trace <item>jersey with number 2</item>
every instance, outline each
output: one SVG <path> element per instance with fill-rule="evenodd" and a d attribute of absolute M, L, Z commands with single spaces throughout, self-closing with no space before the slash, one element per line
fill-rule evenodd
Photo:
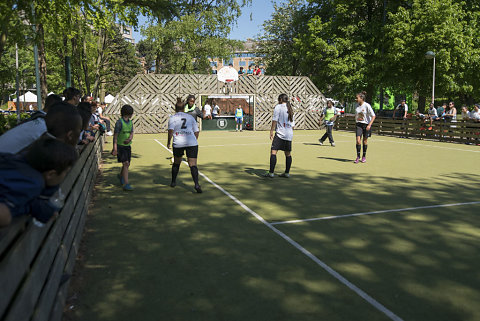
<path fill-rule="evenodd" d="M 182 112 L 180 112 L 170 117 L 169 122 L 168 129 L 173 131 L 173 147 L 178 148 L 188 147 L 193 146 L 197 146 L 198 142 L 196 138 L 194 133 L 199 131 L 197 122 L 192 115 Z"/>

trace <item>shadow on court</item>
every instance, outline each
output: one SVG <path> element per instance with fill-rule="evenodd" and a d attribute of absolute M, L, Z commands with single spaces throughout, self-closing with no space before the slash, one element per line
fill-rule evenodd
<path fill-rule="evenodd" d="M 340 158 L 330 157 L 326 157 L 320 156 L 316 158 L 327 160 L 331 160 L 345 163 L 353 163 L 353 160 L 351 159 Z"/>
<path fill-rule="evenodd" d="M 385 316 L 324 271 L 303 254 L 272 232 L 204 179 L 200 178 L 204 194 L 194 194 L 189 168 L 182 163 L 176 189 L 169 188 L 171 164 L 163 157 L 140 156 L 132 167 L 130 179 L 135 190 L 129 193 L 123 192 L 117 182 L 116 176 L 119 166 L 113 157 L 106 158 L 103 173 L 97 187 L 97 194 L 87 222 L 86 232 L 69 302 L 75 308 L 66 315 L 66 320 L 286 320 L 388 320 Z M 474 215 L 480 207 L 471 206 L 403 215 L 392 214 L 278 227 L 405 320 L 478 320 L 477 304 L 480 300 L 480 281 L 477 276 L 480 227 Z M 399 178 L 361 173 L 295 171 L 290 179 L 277 178 L 266 180 L 260 177 L 265 171 L 238 162 L 201 164 L 198 169 L 269 221 L 278 221 L 445 203 L 454 203 L 478 199 L 480 175 L 455 173 L 429 178 Z"/>

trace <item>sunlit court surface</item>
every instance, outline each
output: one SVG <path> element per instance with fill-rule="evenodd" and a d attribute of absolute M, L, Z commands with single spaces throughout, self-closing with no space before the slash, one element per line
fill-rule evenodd
<path fill-rule="evenodd" d="M 480 267 L 478 258 L 480 231 L 480 174 L 478 168 L 480 147 L 379 136 L 370 138 L 366 164 L 355 164 L 355 138 L 353 133 L 334 131 L 336 147 L 317 143 L 324 131 L 294 131 L 291 178 L 266 178 L 262 176 L 268 169 L 270 142 L 268 132 L 200 132 L 198 165 L 203 193 L 196 195 L 188 166 L 182 163 L 175 188 L 170 187 L 171 153 L 166 147 L 166 134 L 134 135 L 130 180 L 135 191 L 123 192 L 117 177 L 120 167 L 110 154 L 111 143 L 105 145 L 104 160 L 79 259 L 70 291 L 70 309 L 64 317 L 68 320 L 432 320 L 480 320 Z M 276 174 L 282 174 L 285 164 L 284 155 L 279 151 Z"/>

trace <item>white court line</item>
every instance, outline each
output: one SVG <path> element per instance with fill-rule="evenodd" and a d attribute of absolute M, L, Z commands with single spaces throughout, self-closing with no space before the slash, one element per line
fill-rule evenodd
<path fill-rule="evenodd" d="M 306 222 L 324 220 L 340 219 L 341 218 L 354 217 L 368 215 L 387 213 L 398 212 L 410 211 L 422 209 L 427 209 L 448 207 L 461 206 L 469 205 L 480 204 L 480 201 L 476 201 L 474 202 L 458 203 L 450 204 L 446 204 L 426 206 L 415 207 L 398 209 L 384 210 L 358 213 L 342 215 L 335 216 L 321 217 L 298 220 L 283 221 L 271 223 L 273 225 L 290 224 Z"/>
<path fill-rule="evenodd" d="M 450 150 L 467 152 L 480 153 L 480 150 L 471 150 L 465 149 L 453 148 L 442 146 L 438 146 L 426 144 L 413 143 L 396 141 L 397 140 L 389 140 L 379 139 L 373 138 L 373 141 L 386 142 L 391 142 L 399 144 L 412 145 L 424 147 L 429 147 L 443 149 Z M 335 136 L 348 137 L 353 137 L 355 136 L 344 135 L 338 134 Z M 379 137 L 382 135 L 377 135 L 374 137 Z M 354 141 L 354 138 L 352 138 L 352 141 Z"/>
<path fill-rule="evenodd" d="M 199 172 L 200 175 L 207 181 L 227 196 L 241 207 L 274 232 L 320 266 L 327 272 L 362 298 L 378 310 L 383 313 L 392 320 L 397 321 L 403 321 L 403 320 L 354 284 L 349 281 L 336 271 L 288 236 L 276 228 L 270 223 L 231 194 L 223 188 L 214 182 L 203 173 Z M 156 139 L 154 140 L 165 149 L 171 153 L 174 153 Z"/>
<path fill-rule="evenodd" d="M 207 147 L 219 147 L 238 146 L 242 146 L 261 145 L 269 145 L 273 142 L 269 141 L 271 142 L 259 143 L 241 144 L 233 144 L 215 145 L 201 145 L 202 148 Z M 306 142 L 297 142 L 293 141 L 294 146 L 296 144 L 318 144 L 318 142 L 310 142 L 312 141 Z M 345 143 L 348 141 L 335 141 L 335 143 Z M 327 145 L 326 141 L 324 144 Z"/>

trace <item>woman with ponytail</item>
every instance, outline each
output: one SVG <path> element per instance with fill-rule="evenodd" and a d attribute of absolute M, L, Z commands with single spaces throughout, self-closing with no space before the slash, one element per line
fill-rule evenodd
<path fill-rule="evenodd" d="M 184 153 L 186 152 L 188 162 L 194 183 L 194 187 L 198 194 L 203 192 L 199 184 L 199 174 L 197 166 L 198 144 L 199 129 L 195 118 L 184 111 L 186 107 L 181 98 L 177 98 L 177 102 L 175 106 L 176 114 L 170 117 L 168 125 L 168 135 L 167 148 L 170 149 L 170 145 L 173 137 L 173 149 L 174 161 L 172 165 L 172 177 L 171 186 L 172 188 L 176 186 L 176 180 L 180 167 Z"/>
<path fill-rule="evenodd" d="M 286 157 L 286 169 L 284 173 L 278 176 L 288 178 L 292 162 L 292 156 L 291 156 L 294 122 L 294 114 L 293 109 L 286 94 L 281 94 L 278 98 L 278 104 L 276 107 L 275 106 L 270 134 L 270 138 L 272 142 L 270 160 L 270 170 L 265 175 L 265 177 L 273 178 L 277 159 L 276 158 L 278 150 L 283 150 Z"/>
<path fill-rule="evenodd" d="M 368 139 L 371 135 L 371 127 L 376 117 L 371 105 L 366 102 L 365 103 L 366 93 L 362 92 L 358 94 L 357 93 L 356 98 L 358 105 L 356 109 L 356 147 L 357 157 L 354 163 L 357 164 L 361 161 L 362 163 L 366 163 L 366 156 L 368 144 Z M 363 137 L 363 155 L 361 159 L 360 158 L 361 145 L 362 141 L 362 135 Z"/>

